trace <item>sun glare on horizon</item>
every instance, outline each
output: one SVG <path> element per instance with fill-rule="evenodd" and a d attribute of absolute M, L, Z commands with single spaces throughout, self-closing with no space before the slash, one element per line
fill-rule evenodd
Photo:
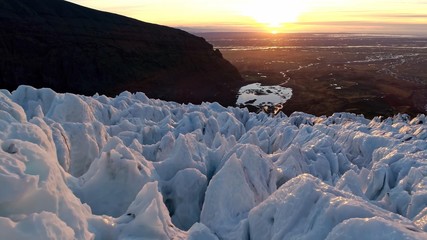
<path fill-rule="evenodd" d="M 151 0 L 67 0 L 75 3 L 96 9 L 123 15 L 147 22 L 179 28 L 193 32 L 266 32 L 270 33 L 305 32 L 338 32 L 371 33 L 405 33 L 427 35 L 427 20 L 426 16 L 427 8 L 425 1 L 415 0 L 398 1 L 380 0 L 326 0 L 322 1 L 308 0 L 222 0 L 212 1 L 186 0 L 179 1 L 173 0 L 163 0 L 159 1 Z"/>
<path fill-rule="evenodd" d="M 300 15 L 307 10 L 308 6 L 305 1 L 278 0 L 265 0 L 263 1 L 257 0 L 251 2 L 243 8 L 242 12 L 243 14 L 252 18 L 259 23 L 264 24 L 268 31 L 269 31 L 273 34 L 276 34 L 281 31 L 285 24 L 297 22 Z"/>

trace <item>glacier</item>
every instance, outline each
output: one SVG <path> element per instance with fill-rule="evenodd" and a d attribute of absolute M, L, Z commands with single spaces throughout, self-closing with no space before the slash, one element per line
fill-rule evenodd
<path fill-rule="evenodd" d="M 181 104 L 149 98 L 143 93 L 124 92 L 113 98 L 97 95 L 89 97 L 20 85 L 15 91 L 0 90 L 0 231 L 2 239 L 189 239 L 193 240 L 240 239 L 427 239 L 427 118 L 422 114 L 412 118 L 404 114 L 384 119 L 377 117 L 371 120 L 351 113 L 336 113 L 331 116 L 318 116 L 297 112 L 287 116 L 281 113 L 273 117 L 265 113 L 254 114 L 242 109 L 222 106 L 217 103 Z"/>

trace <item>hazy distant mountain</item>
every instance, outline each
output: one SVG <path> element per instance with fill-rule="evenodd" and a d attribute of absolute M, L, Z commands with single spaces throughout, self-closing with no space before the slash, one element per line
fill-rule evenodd
<path fill-rule="evenodd" d="M 151 97 L 182 102 L 218 101 L 224 104 L 234 104 L 235 95 L 242 79 L 236 68 L 223 58 L 220 52 L 214 50 L 212 46 L 203 39 L 177 29 L 146 23 L 114 14 L 93 10 L 60 0 L 1 0 L 0 5 L 0 65 L 0 88 L 15 89 L 18 85 L 26 84 L 38 87 L 49 87 L 61 92 L 70 92 L 90 95 L 96 93 L 112 95 L 128 90 L 132 92 L 143 91 Z"/>

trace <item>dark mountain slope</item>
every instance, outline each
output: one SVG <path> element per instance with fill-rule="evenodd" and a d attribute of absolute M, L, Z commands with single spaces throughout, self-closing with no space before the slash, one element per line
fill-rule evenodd
<path fill-rule="evenodd" d="M 112 96 L 127 89 L 132 92 L 143 91 L 151 97 L 184 102 L 218 101 L 226 105 L 234 104 L 235 94 L 242 79 L 235 67 L 222 58 L 221 54 L 202 38 L 197 37 L 178 29 L 142 22 L 114 14 L 93 10 L 60 0 L 1 0 L 0 8 L 0 88 L 15 89 L 18 85 L 26 84 L 38 87 L 49 87 L 61 92 L 70 92 L 89 95 L 96 93 L 105 94 Z"/>

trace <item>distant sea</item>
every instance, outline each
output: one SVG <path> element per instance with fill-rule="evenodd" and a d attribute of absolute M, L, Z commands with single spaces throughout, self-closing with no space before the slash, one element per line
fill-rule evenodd
<path fill-rule="evenodd" d="M 411 114 L 424 113 L 427 108 L 427 100 L 422 98 L 422 94 L 427 95 L 426 89 L 422 87 L 427 85 L 427 38 L 411 35 L 356 34 L 340 33 L 306 33 L 280 34 L 258 33 L 196 33 L 222 52 L 223 56 L 237 67 L 248 83 L 241 88 L 236 105 L 260 107 L 267 105 L 283 104 L 285 109 L 310 112 L 314 114 L 329 114 L 339 111 L 346 111 L 371 115 L 392 115 L 398 112 L 407 112 Z M 318 100 L 325 104 L 324 110 L 314 107 L 306 107 L 317 103 Z M 408 85 L 402 89 L 398 84 Z"/>

